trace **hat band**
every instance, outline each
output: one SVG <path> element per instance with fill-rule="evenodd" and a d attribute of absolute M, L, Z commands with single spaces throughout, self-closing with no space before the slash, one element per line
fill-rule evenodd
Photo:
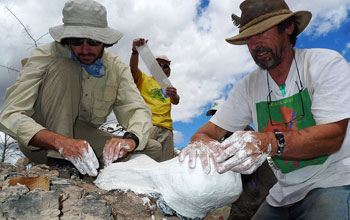
<path fill-rule="evenodd" d="M 87 26 L 94 27 L 105 28 L 109 25 L 100 24 L 96 24 L 88 23 L 89 24 L 85 23 L 71 23 L 65 22 L 64 25 L 67 26 Z"/>
<path fill-rule="evenodd" d="M 258 23 L 271 17 L 272 17 L 284 14 L 288 14 L 292 13 L 291 11 L 286 9 L 284 9 L 274 12 L 262 15 L 263 16 L 258 17 L 247 23 L 247 24 L 240 28 L 239 33 L 240 33 L 246 29 Z"/>

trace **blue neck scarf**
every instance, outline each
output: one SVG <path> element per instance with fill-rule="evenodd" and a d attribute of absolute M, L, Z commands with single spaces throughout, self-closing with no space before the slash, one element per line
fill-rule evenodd
<path fill-rule="evenodd" d="M 98 78 L 102 77 L 104 74 L 104 67 L 101 61 L 101 58 L 98 58 L 94 63 L 89 65 L 81 63 L 78 58 L 74 55 L 73 51 L 71 49 L 71 55 L 73 59 L 73 60 L 78 61 L 83 68 L 91 75 Z"/>

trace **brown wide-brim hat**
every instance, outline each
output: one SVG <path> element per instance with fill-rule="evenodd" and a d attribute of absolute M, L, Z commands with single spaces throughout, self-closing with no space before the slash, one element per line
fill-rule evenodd
<path fill-rule="evenodd" d="M 246 0 L 241 3 L 240 8 L 242 12 L 241 14 L 241 18 L 233 14 L 232 18 L 234 22 L 239 28 L 239 34 L 233 37 L 225 39 L 228 43 L 236 45 L 241 45 L 246 44 L 246 39 L 250 37 L 261 33 L 275 26 L 289 18 L 294 16 L 296 21 L 297 35 L 298 35 L 306 28 L 310 21 L 312 16 L 311 12 L 307 11 L 298 11 L 294 12 L 290 11 L 288 6 L 284 0 Z"/>
<path fill-rule="evenodd" d="M 105 7 L 99 3 L 95 1 L 89 0 L 71 0 L 66 2 L 63 10 L 63 25 L 56 26 L 49 29 L 49 33 L 56 42 L 61 42 L 62 39 L 67 38 L 86 38 L 96 40 L 101 42 L 105 44 L 109 44 L 111 45 L 116 43 L 122 38 L 123 34 L 119 31 L 108 27 L 107 18 L 107 12 Z"/>

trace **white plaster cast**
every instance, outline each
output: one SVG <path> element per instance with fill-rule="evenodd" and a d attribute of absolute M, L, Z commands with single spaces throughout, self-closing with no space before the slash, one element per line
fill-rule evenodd
<path fill-rule="evenodd" d="M 129 161 L 114 163 L 102 170 L 97 178 L 94 182 L 99 188 L 107 190 L 118 189 L 129 189 L 137 193 L 160 193 L 167 204 L 178 213 L 189 218 L 203 218 L 211 211 L 223 206 L 231 203 L 238 199 L 242 191 L 241 175 L 232 171 L 220 174 L 213 168 L 209 174 L 204 174 L 200 161 L 197 159 L 197 164 L 194 169 L 188 168 L 188 158 L 181 164 L 176 157 L 164 162 L 158 163 L 146 155 L 134 155 Z"/>

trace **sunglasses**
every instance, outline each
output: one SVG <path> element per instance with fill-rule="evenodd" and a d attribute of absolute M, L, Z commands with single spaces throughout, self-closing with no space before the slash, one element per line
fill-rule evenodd
<path fill-rule="evenodd" d="M 158 63 L 161 67 L 166 69 L 170 68 L 170 65 L 161 63 Z"/>
<path fill-rule="evenodd" d="M 97 46 L 101 45 L 101 42 L 95 40 L 82 38 L 69 38 L 68 40 L 67 38 L 67 43 L 74 46 L 81 46 L 84 42 L 85 39 L 87 43 L 90 46 Z"/>

